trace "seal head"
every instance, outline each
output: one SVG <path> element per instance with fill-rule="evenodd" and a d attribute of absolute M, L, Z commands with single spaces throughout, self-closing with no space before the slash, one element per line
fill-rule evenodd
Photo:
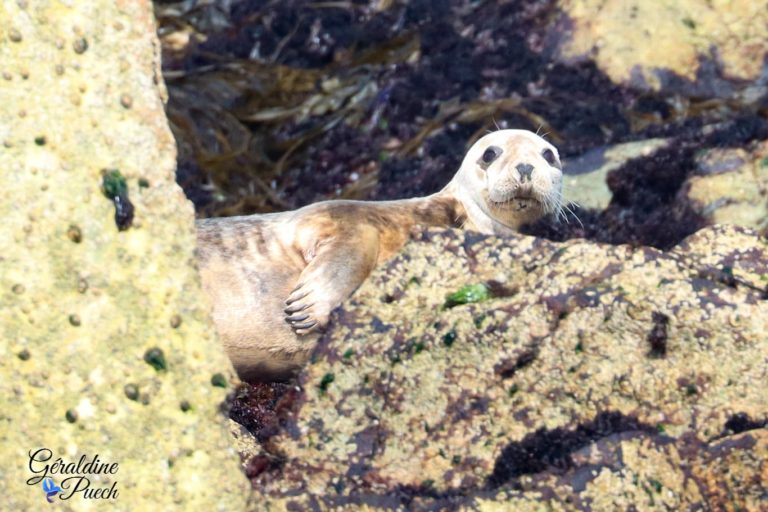
<path fill-rule="evenodd" d="M 475 142 L 465 157 L 455 178 L 452 192 L 456 194 L 467 210 L 468 218 L 479 232 L 501 234 L 517 230 L 524 224 L 534 222 L 546 214 L 560 214 L 562 200 L 562 167 L 557 149 L 543 138 L 527 130 L 501 130 L 488 134 Z"/>

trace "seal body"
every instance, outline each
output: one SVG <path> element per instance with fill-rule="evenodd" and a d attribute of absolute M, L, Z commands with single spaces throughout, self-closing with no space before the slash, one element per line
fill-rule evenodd
<path fill-rule="evenodd" d="M 204 288 L 212 299 L 214 323 L 237 372 L 243 380 L 273 380 L 287 377 L 305 362 L 317 338 L 317 330 L 325 324 L 332 309 L 354 291 L 376 265 L 390 258 L 407 240 L 411 229 L 418 224 L 429 226 L 458 226 L 466 219 L 459 203 L 450 197 L 387 202 L 331 201 L 314 204 L 291 212 L 241 217 L 205 219 L 198 222 L 198 261 Z"/>
<path fill-rule="evenodd" d="M 527 130 L 501 130 L 485 136 L 472 146 L 453 180 L 440 192 L 429 197 L 379 202 L 353 201 L 325 201 L 287 212 L 200 220 L 197 224 L 198 245 L 197 256 L 203 285 L 213 304 L 213 319 L 224 346 L 240 377 L 247 381 L 265 381 L 289 378 L 306 362 L 320 332 L 327 323 L 331 312 L 356 289 L 377 265 L 389 259 L 405 244 L 415 227 L 461 227 L 489 234 L 507 234 L 547 213 L 560 212 L 562 175 L 556 148 Z"/>

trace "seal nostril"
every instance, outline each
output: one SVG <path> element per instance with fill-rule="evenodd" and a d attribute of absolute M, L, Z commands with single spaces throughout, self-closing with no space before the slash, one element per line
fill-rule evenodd
<path fill-rule="evenodd" d="M 515 166 L 520 175 L 521 181 L 529 180 L 531 179 L 531 175 L 534 168 L 532 164 L 522 163 Z"/>

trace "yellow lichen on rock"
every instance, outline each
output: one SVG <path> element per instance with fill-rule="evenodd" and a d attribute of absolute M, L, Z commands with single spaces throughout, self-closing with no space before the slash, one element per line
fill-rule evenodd
<path fill-rule="evenodd" d="M 748 149 L 735 148 L 713 149 L 705 152 L 697 158 L 698 172 L 688 180 L 681 189 L 681 195 L 693 204 L 694 209 L 710 223 L 735 224 L 750 227 L 762 233 L 768 233 L 768 141 L 763 141 Z"/>
<path fill-rule="evenodd" d="M 4 181 L 0 191 L 0 248 L 0 406 L 2 410 L 0 491 L 6 509 L 35 510 L 47 506 L 41 484 L 30 485 L 29 452 L 44 447 L 68 462 L 99 455 L 100 460 L 120 464 L 117 474 L 90 478 L 95 488 L 116 483 L 119 494 L 112 505 L 115 510 L 236 510 L 244 508 L 248 488 L 231 445 L 224 415 L 218 410 L 228 391 L 219 386 L 234 374 L 213 332 L 193 261 L 194 244 L 193 209 L 175 182 L 175 145 L 164 114 L 164 87 L 159 71 L 159 50 L 151 2 L 18 2 L 0 3 L 0 172 Z M 104 503 L 77 495 L 56 504 L 68 510 L 91 510 Z M 117 170 L 115 187 L 123 199 L 111 200 L 103 190 L 109 170 Z M 135 208 L 132 221 L 125 212 L 127 197 Z M 120 227 L 116 221 L 116 207 L 124 208 Z M 60 475 L 50 475 L 66 489 Z"/>
<path fill-rule="evenodd" d="M 616 83 L 625 83 L 639 79 L 652 89 L 659 90 L 663 83 L 658 71 L 670 71 L 690 81 L 695 81 L 703 59 L 712 61 L 721 67 L 722 78 L 733 80 L 753 80 L 758 78 L 763 70 L 765 56 L 768 52 L 768 12 L 764 2 L 748 0 L 717 1 L 691 0 L 676 1 L 664 0 L 643 1 L 605 0 L 561 0 L 560 5 L 568 19 L 571 37 L 561 48 L 564 58 L 575 58 L 587 55 L 593 56 L 598 66 Z"/>
<path fill-rule="evenodd" d="M 333 325 L 300 378 L 303 390 L 284 429 L 269 441 L 269 449 L 285 460 L 284 468 L 258 477 L 262 497 L 277 507 L 304 507 L 315 500 L 329 509 L 338 503 L 377 503 L 383 508 L 401 505 L 412 510 L 428 510 L 450 505 L 458 509 L 500 509 L 513 502 L 516 510 L 574 510 L 585 502 L 600 510 L 622 510 L 634 504 L 641 511 L 723 506 L 729 492 L 709 487 L 712 472 L 690 475 L 691 464 L 735 465 L 741 479 L 728 485 L 754 490 L 767 457 L 763 451 L 752 463 L 719 442 L 733 434 L 761 429 L 768 410 L 765 369 L 768 304 L 765 298 L 766 241 L 744 227 L 712 226 L 695 233 L 668 252 L 645 247 L 611 246 L 575 239 L 561 244 L 519 235 L 503 239 L 453 231 L 426 231 L 391 262 L 376 271 L 334 316 Z M 464 286 L 481 282 L 494 291 L 486 301 L 447 307 L 445 298 Z"/>

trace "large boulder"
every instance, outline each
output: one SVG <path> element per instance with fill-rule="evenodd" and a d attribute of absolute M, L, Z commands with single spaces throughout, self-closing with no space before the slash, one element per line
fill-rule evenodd
<path fill-rule="evenodd" d="M 41 448 L 51 450 L 49 465 L 59 458 L 76 464 L 82 456 L 119 466 L 112 474 L 87 475 L 92 489 L 115 485 L 118 494 L 108 498 L 115 510 L 236 510 L 244 508 L 248 488 L 231 445 L 225 417 L 219 410 L 234 374 L 210 326 L 209 311 L 195 272 L 193 209 L 174 180 L 175 146 L 163 110 L 164 91 L 151 2 L 30 2 L 19 0 L 0 4 L 0 216 L 4 222 L 0 235 L 0 448 L 0 493 L 7 510 L 38 510 L 47 507 L 43 481 L 31 482 L 30 454 Z M 103 500 L 86 499 L 81 492 L 63 502 L 76 483 L 52 470 L 53 484 L 64 489 L 51 498 L 69 510 L 91 510 Z"/>
<path fill-rule="evenodd" d="M 562 15 L 549 35 L 556 42 L 561 60 L 568 62 L 591 59 L 613 82 L 646 91 L 662 91 L 702 97 L 736 97 L 748 104 L 766 92 L 766 60 L 768 44 L 765 34 L 768 29 L 768 14 L 763 3 L 750 0 L 738 0 L 727 2 L 707 2 L 699 0 L 628 2 L 621 0 L 559 0 Z"/>
<path fill-rule="evenodd" d="M 768 481 L 768 430 L 764 429 L 768 415 L 768 293 L 768 242 L 748 229 L 715 225 L 696 233 L 668 252 L 642 247 L 600 245 L 579 239 L 560 244 L 521 235 L 504 239 L 454 231 L 429 231 L 411 242 L 398 257 L 376 272 L 334 316 L 332 326 L 300 380 L 301 390 L 289 392 L 277 409 L 287 409 L 282 426 L 251 464 L 251 473 L 267 504 L 276 509 L 395 507 L 417 510 L 449 505 L 509 510 L 575 509 L 628 510 L 758 509 Z"/>

